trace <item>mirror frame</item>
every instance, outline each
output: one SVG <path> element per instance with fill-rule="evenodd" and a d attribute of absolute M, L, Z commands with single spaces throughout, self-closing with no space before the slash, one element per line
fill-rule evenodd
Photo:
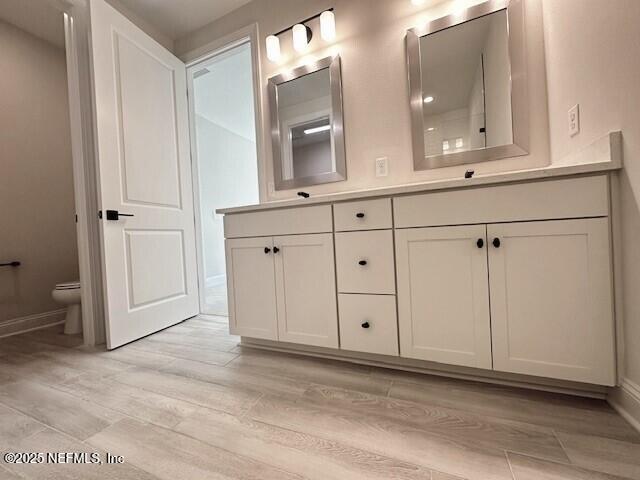
<path fill-rule="evenodd" d="M 341 181 L 346 180 L 346 161 L 344 135 L 341 64 L 339 55 L 324 58 L 314 62 L 291 70 L 268 79 L 268 84 L 274 175 L 274 184 L 275 190 L 282 190 Z M 333 138 L 333 147 L 332 151 L 335 161 L 336 171 L 298 178 L 283 179 L 282 152 L 282 146 L 278 106 L 278 86 L 282 84 L 329 67 L 332 115 L 331 130 Z"/>
<path fill-rule="evenodd" d="M 410 102 L 414 171 L 425 170 L 474 163 L 524 155 L 529 154 L 529 117 L 524 18 L 524 6 L 522 0 L 490 0 L 457 13 L 434 20 L 421 27 L 414 28 L 407 31 L 406 40 L 406 47 Z M 508 44 L 510 63 L 510 73 L 513 144 L 503 145 L 449 154 L 444 154 L 425 157 L 422 76 L 420 44 L 420 38 L 426 35 L 435 33 L 496 12 L 506 9 L 507 15 Z"/>

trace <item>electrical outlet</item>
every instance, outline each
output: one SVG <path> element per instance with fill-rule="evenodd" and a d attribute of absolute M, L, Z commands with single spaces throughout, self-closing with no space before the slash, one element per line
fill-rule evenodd
<path fill-rule="evenodd" d="M 375 165 L 376 177 L 384 177 L 388 176 L 388 157 L 381 157 L 375 159 Z"/>
<path fill-rule="evenodd" d="M 572 137 L 576 135 L 580 132 L 580 121 L 579 108 L 579 104 L 577 104 L 568 110 L 568 119 L 569 135 Z"/>

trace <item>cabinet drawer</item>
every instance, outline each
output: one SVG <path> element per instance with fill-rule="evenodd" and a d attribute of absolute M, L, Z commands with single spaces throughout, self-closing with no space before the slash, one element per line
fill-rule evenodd
<path fill-rule="evenodd" d="M 224 228 L 225 238 L 234 238 L 319 233 L 329 233 L 333 231 L 331 205 L 316 206 L 263 211 L 244 213 L 228 214 L 224 216 Z"/>
<path fill-rule="evenodd" d="M 395 294 L 394 257 L 392 231 L 388 230 L 372 231 L 336 233 L 335 237 L 336 243 L 336 260 L 338 291 L 342 293 L 356 293 Z"/>
<path fill-rule="evenodd" d="M 338 299 L 339 303 L 339 316 L 341 348 L 345 350 L 398 356 L 398 345 L 396 307 L 396 297 L 389 295 L 372 295 L 340 294 Z"/>
<path fill-rule="evenodd" d="M 381 229 L 388 229 L 392 228 L 391 198 L 380 199 L 364 201 L 342 203 L 334 205 L 334 219 L 336 231 L 351 231 Z"/>

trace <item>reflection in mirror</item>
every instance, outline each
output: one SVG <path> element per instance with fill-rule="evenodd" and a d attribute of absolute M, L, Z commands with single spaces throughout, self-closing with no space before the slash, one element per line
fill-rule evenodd
<path fill-rule="evenodd" d="M 344 164 L 344 146 L 342 134 L 342 112 L 339 70 L 339 59 L 335 57 L 322 60 L 312 65 L 301 67 L 288 76 L 283 75 L 269 79 L 270 91 L 275 183 L 277 190 L 337 181 L 345 179 Z"/>
<path fill-rule="evenodd" d="M 522 85 L 512 86 L 513 68 L 511 63 L 513 44 L 509 34 L 509 14 L 507 8 L 492 10 L 499 2 L 492 1 L 468 10 L 467 21 L 450 25 L 455 19 L 451 16 L 432 23 L 432 31 L 422 32 L 410 31 L 407 37 L 407 50 L 410 72 L 414 145 L 414 162 L 416 169 L 434 168 L 493 159 L 526 153 L 526 137 L 520 124 L 520 130 L 515 129 L 513 99 L 521 109 Z"/>
<path fill-rule="evenodd" d="M 312 176 L 335 171 L 335 163 L 333 159 L 331 140 L 331 110 L 330 77 L 328 68 L 323 69 L 278 86 L 278 94 L 280 129 L 282 133 L 283 157 L 283 179 L 287 180 Z"/>
<path fill-rule="evenodd" d="M 420 38 L 423 90 L 426 94 L 423 109 L 425 132 L 425 154 L 429 156 L 441 154 L 450 154 L 489 146 L 506 145 L 512 143 L 509 56 L 506 11 L 504 10 L 465 23 L 457 28 L 448 29 Z"/>

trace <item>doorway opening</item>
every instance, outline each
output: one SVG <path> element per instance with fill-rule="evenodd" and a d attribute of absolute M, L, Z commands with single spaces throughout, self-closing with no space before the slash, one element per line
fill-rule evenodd
<path fill-rule="evenodd" d="M 252 46 L 250 38 L 246 38 L 213 53 L 205 59 L 188 67 L 189 97 L 192 152 L 193 158 L 194 188 L 200 293 L 200 309 L 203 314 L 228 316 L 225 251 L 223 217 L 215 213 L 216 208 L 230 207 L 260 202 L 259 189 L 253 67 L 252 58 Z"/>

